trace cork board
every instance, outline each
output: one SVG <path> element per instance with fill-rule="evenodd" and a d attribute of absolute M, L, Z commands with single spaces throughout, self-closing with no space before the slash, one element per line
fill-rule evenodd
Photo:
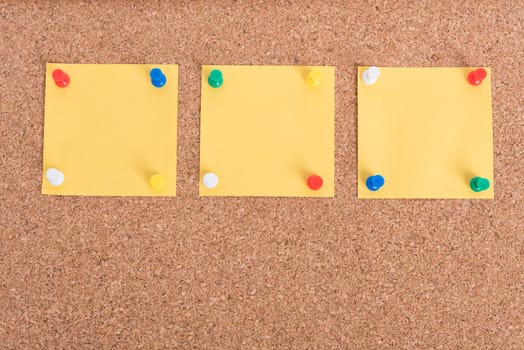
<path fill-rule="evenodd" d="M 0 56 L 1 62 L 0 105 L 0 344 L 7 349 L 257 348 L 302 349 L 308 348 L 395 349 L 445 348 L 458 349 L 522 349 L 524 345 L 524 290 L 523 122 L 523 3 L 511 1 L 422 2 L 394 1 L 227 2 L 80 2 L 5 2 L 0 2 Z M 383 66 L 487 66 L 492 72 L 495 200 L 357 200 L 356 66 L 372 64 Z M 86 63 L 179 64 L 177 198 L 116 197 L 112 198 L 41 196 L 41 179 L 45 62 Z M 202 64 L 335 65 L 335 198 L 246 198 L 198 197 L 200 72 Z"/>

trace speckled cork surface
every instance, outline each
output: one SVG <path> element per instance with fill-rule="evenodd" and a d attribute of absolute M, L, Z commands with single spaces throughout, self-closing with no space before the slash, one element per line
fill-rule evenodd
<path fill-rule="evenodd" d="M 92 2 L 4 2 L 0 4 L 0 348 L 7 349 L 157 349 L 165 348 L 252 349 L 524 349 L 524 290 L 523 119 L 524 5 L 523 1 L 410 1 L 204 2 L 122 1 Z M 495 200 L 357 200 L 356 119 L 356 65 L 392 66 L 488 66 L 492 67 L 495 186 Z M 334 199 L 290 198 L 198 198 L 200 68 L 206 64 L 336 65 L 336 195 Z M 179 63 L 178 183 L 177 198 L 136 198 L 56 197 L 40 195 L 44 97 L 45 62 L 92 63 Z"/>

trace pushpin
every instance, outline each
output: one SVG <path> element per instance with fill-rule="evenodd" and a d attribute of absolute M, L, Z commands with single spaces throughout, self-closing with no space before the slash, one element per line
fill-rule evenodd
<path fill-rule="evenodd" d="M 483 68 L 478 68 L 478 69 L 471 71 L 468 75 L 468 79 L 469 83 L 476 86 L 477 85 L 481 84 L 482 81 L 486 78 L 487 74 L 486 70 Z"/>
<path fill-rule="evenodd" d="M 62 172 L 55 168 L 48 168 L 45 174 L 45 176 L 48 182 L 53 186 L 61 186 L 64 181 L 64 175 Z"/>
<path fill-rule="evenodd" d="M 211 71 L 208 78 L 208 82 L 211 87 L 215 88 L 219 88 L 223 83 L 223 76 L 221 71 L 217 69 L 215 69 Z"/>
<path fill-rule="evenodd" d="M 371 66 L 362 73 L 362 78 L 363 82 L 367 85 L 371 85 L 375 84 L 380 75 L 380 70 L 379 68 L 375 66 Z"/>
<path fill-rule="evenodd" d="M 372 191 L 376 191 L 383 187 L 384 183 L 384 178 L 382 175 L 376 174 L 378 175 L 373 175 L 368 177 L 366 181 L 366 185 L 369 190 Z"/>
<path fill-rule="evenodd" d="M 202 178 L 202 182 L 204 187 L 208 189 L 212 189 L 218 186 L 219 180 L 216 174 L 215 174 L 211 172 L 207 172 L 209 173 L 204 174 Z"/>
<path fill-rule="evenodd" d="M 475 177 L 471 179 L 470 184 L 470 188 L 475 192 L 479 192 L 487 190 L 490 186 L 490 181 L 486 178 L 479 177 Z"/>
<path fill-rule="evenodd" d="M 314 87 L 316 87 L 320 85 L 322 80 L 322 74 L 321 70 L 317 68 L 313 68 L 308 74 L 306 80 L 309 86 Z"/>
<path fill-rule="evenodd" d="M 70 78 L 68 74 L 67 74 L 63 71 L 59 69 L 57 69 L 52 72 L 52 76 L 57 86 L 62 88 L 68 86 L 70 82 Z"/>
<path fill-rule="evenodd" d="M 150 72 L 150 76 L 152 85 L 158 88 L 159 88 L 163 87 L 166 83 L 166 77 L 163 73 L 159 68 L 152 68 Z"/>
<path fill-rule="evenodd" d="M 310 175 L 307 179 L 307 186 L 312 190 L 318 190 L 322 187 L 323 183 L 323 178 L 317 175 Z"/>
<path fill-rule="evenodd" d="M 155 174 L 151 176 L 149 182 L 151 187 L 156 191 L 160 191 L 164 189 L 166 185 L 166 182 L 165 177 L 159 174 Z"/>

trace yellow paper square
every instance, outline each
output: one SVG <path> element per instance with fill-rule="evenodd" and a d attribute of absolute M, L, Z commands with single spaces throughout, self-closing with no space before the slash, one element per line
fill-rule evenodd
<path fill-rule="evenodd" d="M 178 65 L 98 64 L 47 64 L 46 79 L 44 142 L 42 193 L 58 195 L 131 196 L 176 196 L 177 112 Z M 61 186 L 52 187 L 45 178 L 45 170 L 51 167 L 57 168 L 64 173 L 65 181 Z M 160 68 L 166 77 L 166 85 L 158 89 L 152 85 L 149 73 L 153 67 Z M 64 88 L 57 87 L 51 75 L 55 69 L 61 69 L 70 76 L 70 84 Z M 166 187 L 160 191 L 153 190 L 149 184 L 150 177 L 156 173 L 161 174 L 166 180 Z"/>
<path fill-rule="evenodd" d="M 322 80 L 319 86 L 311 87 L 306 82 L 306 78 L 312 67 L 284 66 L 202 66 L 202 79 L 200 176 L 207 172 L 213 172 L 219 177 L 217 188 L 207 189 L 200 183 L 200 196 L 279 196 L 334 197 L 334 67 L 317 67 L 322 73 Z M 212 69 L 222 70 L 224 82 L 220 88 L 212 88 L 208 83 L 208 77 Z M 315 191 L 308 188 L 306 180 L 311 173 L 323 177 L 323 187 Z"/>
<path fill-rule="evenodd" d="M 487 78 L 478 86 L 471 85 L 467 80 L 467 74 L 476 68 L 380 68 L 380 76 L 374 85 L 366 85 L 362 80 L 362 74 L 368 67 L 358 67 L 358 197 L 363 198 L 493 198 L 492 108 L 491 103 L 491 71 L 487 69 Z M 488 178 L 492 185 L 488 190 L 481 192 L 471 191 L 469 181 L 476 176 Z M 376 192 L 369 191 L 365 185 L 367 176 L 381 174 L 385 180 L 385 185 Z"/>

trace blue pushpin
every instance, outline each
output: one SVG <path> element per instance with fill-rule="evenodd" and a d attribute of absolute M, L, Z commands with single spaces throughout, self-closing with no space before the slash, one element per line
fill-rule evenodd
<path fill-rule="evenodd" d="M 166 77 L 163 73 L 159 68 L 152 68 L 150 72 L 151 81 L 152 85 L 158 88 L 159 88 L 163 87 L 166 83 Z"/>
<path fill-rule="evenodd" d="M 373 175 L 368 177 L 366 181 L 366 185 L 369 190 L 372 191 L 376 191 L 383 187 L 385 180 L 384 182 L 384 178 L 382 175 L 376 174 L 378 175 Z"/>

